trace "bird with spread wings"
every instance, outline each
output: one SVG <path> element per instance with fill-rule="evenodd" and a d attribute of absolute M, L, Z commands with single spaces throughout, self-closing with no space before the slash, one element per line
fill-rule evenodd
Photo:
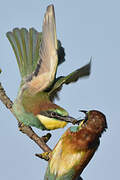
<path fill-rule="evenodd" d="M 57 40 L 56 31 L 56 24 L 55 19 L 54 6 L 50 4 L 47 8 L 44 18 L 42 29 L 42 33 L 32 28 L 28 30 L 24 28 L 18 29 L 20 28 L 16 28 L 11 32 L 7 32 L 7 37 L 12 47 L 17 60 L 18 65 L 22 79 L 21 82 L 17 97 L 14 102 L 13 106 L 13 110 L 15 114 L 19 121 L 26 125 L 36 127 L 42 130 L 51 130 L 59 128 L 63 128 L 68 122 L 75 123 L 76 121 L 74 118 L 70 117 L 67 111 L 63 108 L 59 106 L 54 103 L 54 99 L 57 95 L 59 90 L 61 90 L 63 84 L 68 84 L 76 81 L 80 78 L 90 75 L 90 63 L 89 63 L 83 67 L 78 69 L 66 76 L 56 77 L 56 72 L 59 65 L 65 60 L 65 56 L 64 49 L 61 44 L 60 40 Z"/>

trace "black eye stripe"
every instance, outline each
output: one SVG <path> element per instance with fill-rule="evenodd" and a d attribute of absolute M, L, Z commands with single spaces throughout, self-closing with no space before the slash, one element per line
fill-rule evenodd
<path fill-rule="evenodd" d="M 44 111 L 46 112 L 43 111 L 39 113 L 41 114 L 51 118 L 59 118 L 61 116 L 62 117 L 59 113 L 52 111 Z"/>
<path fill-rule="evenodd" d="M 40 113 L 40 114 L 50 118 L 55 118 L 55 120 L 64 121 L 65 122 L 74 124 L 74 125 L 78 123 L 78 122 L 75 118 L 68 116 L 64 116 L 56 112 L 52 111 L 44 111 L 46 112 L 43 111 L 41 112 Z"/>
<path fill-rule="evenodd" d="M 52 111 L 47 111 L 49 117 L 54 118 L 59 118 L 61 115 L 59 113 Z"/>

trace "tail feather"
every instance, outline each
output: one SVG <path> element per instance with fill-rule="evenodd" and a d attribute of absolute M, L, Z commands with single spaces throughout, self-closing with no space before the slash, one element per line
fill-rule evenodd
<path fill-rule="evenodd" d="M 37 62 L 37 61 L 39 58 L 39 53 L 40 45 L 42 34 L 43 33 L 38 33 L 35 29 L 31 28 L 30 31 L 32 35 L 31 37 L 32 39 L 32 58 L 33 70 L 35 70 Z"/>
<path fill-rule="evenodd" d="M 25 45 L 22 38 L 21 34 L 21 30 L 20 32 L 18 28 L 15 28 L 13 31 L 13 35 L 15 39 L 17 47 L 14 48 L 18 49 L 18 54 L 19 52 L 18 57 L 19 55 L 20 66 L 23 68 L 21 68 L 23 75 L 25 73 L 26 75 L 26 68 L 25 70 L 26 61 L 26 57 L 23 55 L 27 53 L 24 51 L 25 49 Z"/>
<path fill-rule="evenodd" d="M 39 60 L 40 49 L 40 45 L 42 37 L 42 33 L 41 33 L 37 31 L 33 28 L 30 28 L 29 31 L 27 29 L 23 28 L 19 29 L 20 28 L 16 28 L 11 32 L 7 32 L 7 34 L 6 35 L 12 47 L 17 60 L 18 65 L 22 79 L 27 79 L 27 77 L 35 71 L 37 64 Z M 55 44 L 56 48 L 58 46 L 57 52 L 58 54 L 58 65 L 65 61 L 65 54 L 64 49 L 62 46 L 60 41 L 58 39 L 57 44 L 57 45 Z"/>
<path fill-rule="evenodd" d="M 12 32 L 8 32 L 7 34 L 7 38 L 8 38 L 14 51 L 17 61 L 19 68 L 21 74 L 22 70 L 20 64 L 19 52 L 17 48 L 16 49 L 17 45 L 16 42 L 15 37 L 14 37 Z"/>
<path fill-rule="evenodd" d="M 28 68 L 25 67 L 27 66 L 29 61 L 28 62 L 29 54 L 29 47 L 28 49 L 29 40 L 27 39 L 29 39 L 28 35 L 28 31 L 24 28 L 23 28 L 19 31 L 19 28 L 18 31 L 20 32 L 20 35 L 22 42 L 21 48 L 22 52 L 22 59 L 23 57 L 22 61 L 24 62 L 24 71 L 27 75 L 29 73 Z"/>
<path fill-rule="evenodd" d="M 26 31 L 28 30 L 24 28 L 20 29 L 17 28 L 13 29 L 13 32 L 9 32 L 6 34 L 11 44 L 15 54 L 19 68 L 22 79 L 25 77 L 26 77 L 34 71 L 36 67 L 38 59 L 39 59 L 39 51 L 41 39 L 41 33 L 37 32 L 34 28 L 29 29 L 29 31 Z"/>

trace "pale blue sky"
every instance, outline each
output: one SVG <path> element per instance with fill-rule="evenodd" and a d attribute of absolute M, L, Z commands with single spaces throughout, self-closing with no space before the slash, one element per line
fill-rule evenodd
<path fill-rule="evenodd" d="M 63 88 L 60 94 L 61 99 L 57 103 L 67 109 L 71 116 L 79 117 L 78 109 L 97 109 L 105 113 L 107 120 L 109 129 L 103 135 L 101 139 L 101 144 L 94 157 L 82 174 L 83 180 L 108 180 L 119 179 L 119 159 L 120 146 L 119 142 L 120 110 L 120 100 L 119 96 L 120 88 L 119 82 L 120 70 L 120 0 L 103 0 L 99 1 L 93 0 L 88 1 L 86 0 L 59 0 L 61 1 L 53 0 L 22 0 L 18 1 L 14 0 L 5 0 L 0 2 L 0 66 L 4 72 L 0 76 L 0 80 L 4 86 L 10 98 L 13 100 L 16 96 L 20 81 L 20 77 L 15 57 L 8 41 L 5 35 L 7 31 L 11 30 L 15 27 L 24 27 L 28 28 L 33 27 L 40 31 L 41 29 L 43 18 L 47 5 L 53 3 L 55 7 L 57 30 L 57 37 L 61 40 L 66 51 L 66 62 L 58 69 L 58 75 L 64 74 L 64 75 L 80 67 L 88 62 L 91 56 L 93 57 L 92 66 L 92 72 L 90 78 L 79 80 L 76 84 L 72 84 Z M 34 156 L 34 154 L 42 152 L 35 143 L 31 141 L 28 137 L 20 133 L 18 130 L 16 121 L 12 114 L 0 103 L 0 117 L 1 122 L 0 131 L 0 179 L 5 180 L 34 180 L 43 180 L 43 176 L 47 165 L 45 161 L 41 160 Z M 49 144 L 53 148 L 60 136 L 66 129 L 60 129 L 60 130 L 52 132 L 53 136 Z M 45 134 L 40 131 L 35 129 L 40 135 Z"/>

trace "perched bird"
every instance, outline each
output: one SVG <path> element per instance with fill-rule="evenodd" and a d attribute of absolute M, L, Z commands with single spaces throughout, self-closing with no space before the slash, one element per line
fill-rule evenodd
<path fill-rule="evenodd" d="M 97 149 L 100 143 L 100 138 L 102 134 L 106 129 L 107 128 L 107 124 L 105 116 L 100 112 L 95 110 L 91 110 L 93 111 L 86 112 L 86 116 L 84 120 L 81 122 L 79 126 L 73 126 L 68 129 L 62 136 L 57 144 L 53 150 L 50 154 L 50 158 L 45 176 L 44 180 L 76 180 L 82 172 L 93 156 Z"/>
<path fill-rule="evenodd" d="M 36 127 L 42 130 L 51 130 L 59 128 L 62 128 L 69 122 L 75 123 L 75 119 L 69 116 L 67 111 L 53 102 L 55 97 L 57 96 L 57 92 L 61 89 L 63 84 L 68 84 L 77 81 L 79 78 L 90 75 L 90 63 L 81 68 L 80 68 L 66 76 L 56 77 L 56 73 L 58 65 L 65 61 L 64 55 L 65 57 L 64 49 L 61 45 L 60 41 L 57 40 L 56 31 L 55 14 L 53 5 L 47 6 L 47 9 L 44 18 L 42 29 L 42 33 L 38 32 L 33 28 L 28 30 L 24 28 L 18 29 L 20 28 L 15 28 L 12 32 L 8 32 L 6 35 L 11 44 L 15 54 L 19 68 L 22 80 L 20 86 L 17 97 L 13 105 L 13 110 L 18 120 L 24 124 L 27 125 Z"/>

